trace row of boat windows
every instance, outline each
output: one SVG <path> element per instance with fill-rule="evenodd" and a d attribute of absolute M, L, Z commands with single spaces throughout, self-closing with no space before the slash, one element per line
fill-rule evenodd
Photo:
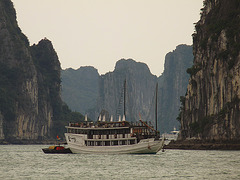
<path fill-rule="evenodd" d="M 96 130 L 90 130 L 78 129 L 74 129 L 68 128 L 67 131 L 68 133 L 81 134 L 96 135 L 107 135 L 122 134 L 128 134 L 130 133 L 130 129 L 120 129 L 106 130 L 108 129 L 104 130 L 100 130 L 102 131 Z"/>
<path fill-rule="evenodd" d="M 130 145 L 135 144 L 138 142 L 135 140 L 116 140 L 112 141 L 85 141 L 85 145 L 88 146 L 110 146 L 125 145 Z"/>
<path fill-rule="evenodd" d="M 115 135 L 111 134 L 109 135 L 88 135 L 87 138 L 90 139 L 109 139 L 124 138 L 131 138 L 132 137 L 131 134 L 113 134 Z"/>

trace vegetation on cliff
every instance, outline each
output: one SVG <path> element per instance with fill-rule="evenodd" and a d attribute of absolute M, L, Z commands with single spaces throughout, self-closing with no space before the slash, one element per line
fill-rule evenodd
<path fill-rule="evenodd" d="M 50 106 L 52 107 L 53 113 L 52 119 L 53 123 L 50 136 L 53 137 L 59 136 L 63 136 L 65 130 L 65 126 L 70 122 L 76 122 L 83 121 L 84 117 L 79 113 L 71 111 L 66 104 L 63 103 L 60 95 L 61 89 L 61 76 L 60 78 L 61 70 L 60 63 L 51 42 L 46 38 L 42 40 L 36 45 L 31 46 L 31 52 L 33 59 L 33 61 L 37 71 L 38 85 L 38 102 L 40 107 L 44 106 L 46 99 L 50 102 Z"/>
<path fill-rule="evenodd" d="M 22 74 L 20 68 L 10 68 L 6 65 L 4 63 L 0 63 L 0 107 L 0 111 L 7 121 L 11 121 L 15 119 L 15 110 L 16 112 L 15 103 L 15 99 L 19 98 L 18 97 L 16 89 L 13 87 L 17 87 L 19 82 L 22 77 Z"/>
<path fill-rule="evenodd" d="M 220 141 L 225 140 L 234 141 L 240 139 L 240 134 L 239 130 L 240 126 L 240 105 L 239 101 L 240 97 L 240 74 L 239 70 L 240 64 L 240 46 L 239 42 L 240 34 L 240 2 L 237 0 L 227 1 L 229 0 L 205 0 L 200 21 L 196 25 L 196 31 L 193 35 L 193 43 L 194 65 L 186 71 L 191 75 L 187 92 L 181 107 L 182 110 L 179 117 L 181 124 L 181 139 L 194 138 L 202 140 L 216 140 Z"/>

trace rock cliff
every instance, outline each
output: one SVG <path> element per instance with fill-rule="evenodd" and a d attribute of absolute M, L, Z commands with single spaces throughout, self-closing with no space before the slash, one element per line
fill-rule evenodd
<path fill-rule="evenodd" d="M 100 112 L 105 113 L 109 116 L 113 115 L 115 120 L 118 120 L 118 114 L 123 114 L 123 106 L 122 101 L 124 81 L 126 78 L 127 84 L 126 108 L 127 118 L 130 121 L 135 121 L 139 119 L 139 112 L 144 120 L 151 120 L 155 125 L 155 120 L 154 116 L 155 112 L 154 102 L 154 98 L 156 83 L 158 82 L 159 86 L 158 99 L 158 118 L 159 124 L 158 129 L 162 132 L 170 132 L 174 127 L 178 128 L 179 122 L 175 119 L 178 116 L 180 104 L 180 96 L 185 96 L 189 76 L 186 72 L 187 68 L 191 67 L 193 63 L 192 46 L 180 45 L 172 52 L 171 52 L 166 55 L 164 71 L 162 75 L 158 78 L 152 74 L 146 64 L 137 62 L 131 59 L 123 59 L 118 61 L 113 72 L 110 72 L 104 75 L 99 76 L 96 69 L 92 67 L 82 67 L 77 70 L 69 69 L 63 70 L 62 75 L 62 96 L 64 100 L 72 109 L 83 113 L 87 113 L 91 119 L 96 120 L 98 117 Z"/>
<path fill-rule="evenodd" d="M 46 39 L 42 40 L 36 45 L 30 47 L 27 37 L 23 34 L 18 26 L 16 19 L 16 14 L 12 2 L 9 0 L 1 0 L 0 3 L 0 142 L 18 143 L 27 142 L 35 142 L 48 139 L 56 135 L 58 126 L 56 125 L 61 124 L 60 120 L 62 116 L 62 112 L 63 108 L 60 96 L 60 75 L 61 67 L 56 53 L 50 41 Z"/>
<path fill-rule="evenodd" d="M 126 119 L 129 121 L 135 121 L 139 119 L 139 112 L 141 115 L 143 120 L 152 120 L 151 116 L 148 117 L 149 112 L 152 102 L 157 81 L 157 77 L 151 74 L 149 69 L 146 64 L 138 62 L 138 63 L 131 59 L 122 59 L 117 62 L 114 71 L 101 76 L 99 83 L 99 94 L 97 112 L 101 112 L 102 109 L 108 111 L 109 115 L 113 115 L 114 120 L 117 121 L 119 115 L 123 116 L 123 92 L 124 82 L 126 79 Z"/>
<path fill-rule="evenodd" d="M 182 104 L 181 119 L 181 134 L 180 139 L 219 140 L 225 140 L 230 141 L 239 140 L 240 136 L 240 103 L 240 58 L 239 54 L 240 50 L 240 1 L 236 0 L 205 0 L 201 15 L 201 19 L 196 25 L 196 31 L 193 35 L 193 43 L 194 65 L 186 71 L 191 75 L 187 89 L 186 97 L 181 100 Z"/>
<path fill-rule="evenodd" d="M 79 69 L 75 70 L 70 68 L 62 71 L 62 98 L 65 103 L 66 101 L 68 105 L 72 110 L 80 112 L 84 114 L 90 109 L 94 108 L 96 106 L 99 88 L 98 83 L 99 78 L 99 74 L 95 68 L 88 66 L 84 67 L 80 67 Z"/>
<path fill-rule="evenodd" d="M 165 58 L 164 70 L 163 74 L 159 78 L 159 110 L 158 108 L 159 126 L 161 132 L 168 132 L 172 131 L 175 126 L 179 130 L 180 123 L 175 119 L 178 117 L 180 105 L 180 97 L 185 95 L 188 83 L 189 77 L 185 70 L 193 65 L 193 59 L 192 46 L 184 45 L 178 45 L 174 51 L 167 54 Z"/>
<path fill-rule="evenodd" d="M 126 103 L 126 110 L 127 120 L 132 121 L 137 121 L 140 113 L 143 120 L 151 121 L 155 125 L 155 88 L 158 81 L 159 86 L 158 99 L 158 129 L 162 132 L 168 132 L 172 130 L 174 126 L 178 128 L 179 124 L 176 119 L 180 105 L 179 98 L 185 94 L 189 76 L 186 72 L 186 69 L 192 66 L 193 57 L 192 52 L 192 46 L 180 45 L 174 51 L 167 54 L 165 61 L 165 69 L 162 75 L 158 78 L 152 74 L 146 64 L 135 61 L 131 59 L 123 59 L 118 61 L 113 72 L 110 72 L 104 75 L 99 76 L 96 69 L 92 67 L 82 67 L 77 70 L 69 69 L 63 70 L 62 75 L 62 96 L 64 100 L 72 109 L 81 112 L 85 110 L 91 119 L 95 120 L 99 117 L 99 113 L 107 115 L 107 120 L 112 114 L 114 117 L 114 121 L 118 120 L 118 115 L 123 115 L 123 92 L 124 80 L 126 79 L 127 88 Z M 90 104 L 89 102 L 94 102 L 98 102 Z"/>

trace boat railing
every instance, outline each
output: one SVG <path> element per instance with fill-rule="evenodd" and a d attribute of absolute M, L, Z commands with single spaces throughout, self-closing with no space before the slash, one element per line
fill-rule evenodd
<path fill-rule="evenodd" d="M 123 127 L 137 127 L 141 128 L 142 127 L 146 127 L 150 129 L 153 129 L 152 125 L 147 125 L 147 123 L 146 122 L 142 123 L 136 122 L 120 121 L 116 122 L 88 122 L 72 123 L 70 122 L 68 126 L 71 127 L 89 128 L 106 128 Z"/>

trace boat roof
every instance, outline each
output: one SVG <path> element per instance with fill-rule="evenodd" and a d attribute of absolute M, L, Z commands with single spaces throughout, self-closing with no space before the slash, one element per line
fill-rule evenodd
<path fill-rule="evenodd" d="M 127 129 L 130 127 L 127 126 L 126 128 L 125 126 L 121 127 L 78 127 L 74 126 L 76 127 L 68 126 L 64 126 L 67 128 L 74 129 L 89 130 L 102 130 L 117 129 Z"/>

